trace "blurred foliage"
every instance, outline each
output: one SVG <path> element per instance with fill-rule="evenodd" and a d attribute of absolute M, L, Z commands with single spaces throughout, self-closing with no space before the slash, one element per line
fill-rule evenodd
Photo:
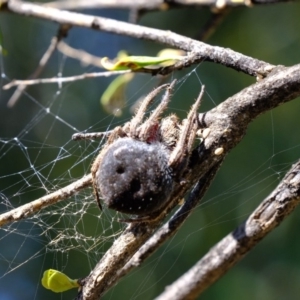
<path fill-rule="evenodd" d="M 260 202 L 277 184 L 294 161 L 299 158 L 300 148 L 299 136 L 300 128 L 299 118 L 300 104 L 298 99 L 258 118 L 249 128 L 247 135 L 239 146 L 230 153 L 202 203 L 174 238 L 163 246 L 141 266 L 110 291 L 103 299 L 152 299 L 190 267 L 218 241 L 243 221 Z M 65 85 L 60 89 L 58 85 L 39 85 L 30 87 L 14 108 L 8 109 L 6 104 L 13 91 L 0 91 L 0 138 L 23 137 L 23 141 L 31 141 L 37 145 L 31 148 L 30 157 L 37 157 L 36 165 L 42 165 L 54 159 L 57 154 L 46 156 L 38 155 L 42 145 L 49 144 L 51 149 L 71 147 L 71 135 L 75 132 L 73 126 L 80 131 L 104 131 L 114 125 L 121 124 L 131 116 L 129 106 L 142 95 L 150 91 L 160 81 L 147 75 L 139 75 L 128 86 L 127 93 L 130 97 L 121 119 L 117 121 L 99 106 L 99 98 L 112 79 L 92 79 Z M 273 299 L 298 299 L 300 292 L 300 241 L 296 239 L 300 225 L 299 208 L 279 228 L 274 231 L 220 280 L 200 297 L 205 300 L 224 299 Z M 234 8 L 207 43 L 228 48 L 273 64 L 291 65 L 299 63 L 300 41 L 299 37 L 300 7 L 296 3 Z M 0 26 L 8 55 L 2 58 L 1 72 L 9 78 L 2 76 L 1 85 L 15 78 L 20 79 L 28 77 L 34 70 L 59 26 L 50 22 L 8 14 L 0 13 Z M 181 117 L 185 116 L 200 89 L 200 81 L 206 85 L 207 91 L 201 111 L 208 110 L 250 84 L 255 83 L 255 79 L 222 66 L 203 61 L 199 66 L 176 72 L 175 77 L 180 78 L 187 76 L 175 93 L 169 108 Z M 30 260 L 23 266 L 0 279 L 0 294 L 3 299 L 72 299 L 76 294 L 73 290 L 61 296 L 41 288 L 40 282 L 44 269 L 60 266 L 60 255 L 49 253 Z M 135 55 L 153 56 L 162 49 L 162 45 L 80 28 L 72 28 L 66 40 L 72 46 L 89 52 L 100 57 L 114 57 L 121 48 Z M 141 25 L 173 31 L 194 38 L 210 15 L 209 9 L 189 8 L 143 14 Z M 13 188 L 20 189 L 18 185 L 24 185 L 24 180 L 15 183 L 15 176 L 7 176 L 30 168 L 21 148 L 15 147 L 1 161 L 0 192 L 9 197 L 13 194 Z M 42 77 L 52 77 L 62 71 L 62 77 L 96 70 L 90 66 L 82 66 L 79 62 L 66 58 L 57 52 L 43 72 Z M 65 176 L 67 169 L 71 178 L 77 178 L 88 172 L 91 157 L 82 168 L 70 168 L 83 154 L 77 153 L 57 162 L 53 170 L 46 166 L 43 171 L 49 182 Z M 85 277 L 98 258 L 90 259 L 86 253 L 71 251 L 63 262 L 64 271 L 73 278 Z M 13 204 L 19 205 L 32 200 L 44 193 L 40 182 L 36 182 L 31 189 L 21 195 L 12 197 Z M 14 257 L 8 254 L 17 246 L 17 238 L 12 238 L 3 245 L 0 234 L 1 259 L 0 264 L 0 274 L 8 272 L 2 265 Z M 90 10 L 86 13 L 104 16 L 126 21 L 129 17 L 127 11 Z M 29 253 L 42 245 L 36 240 L 27 240 L 19 251 Z M 40 121 L 31 127 L 33 117 L 38 118 L 41 111 L 40 105 L 51 108 L 51 114 L 40 115 Z M 59 122 L 52 116 L 59 116 L 65 123 Z"/>

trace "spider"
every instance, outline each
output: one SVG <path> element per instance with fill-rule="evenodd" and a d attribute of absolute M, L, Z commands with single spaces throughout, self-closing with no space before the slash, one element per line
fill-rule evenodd
<path fill-rule="evenodd" d="M 150 218 L 150 214 L 158 212 L 166 206 L 174 188 L 175 182 L 183 183 L 182 176 L 186 169 L 190 153 L 199 127 L 197 113 L 204 91 L 204 85 L 198 98 L 192 107 L 187 117 L 180 123 L 176 115 L 170 115 L 160 121 L 160 117 L 170 101 L 171 93 L 176 81 L 175 79 L 171 84 L 164 84 L 152 91 L 143 101 L 133 118 L 122 127 L 117 127 L 107 133 L 99 133 L 73 136 L 73 139 L 94 138 L 103 135 L 107 136 L 107 141 L 93 163 L 91 169 L 94 193 L 101 210 L 100 197 L 108 208 L 124 213 L 139 216 L 135 219 L 127 219 L 126 222 L 144 221 Z M 143 123 L 144 116 L 148 106 L 163 89 L 167 89 L 160 103 Z"/>

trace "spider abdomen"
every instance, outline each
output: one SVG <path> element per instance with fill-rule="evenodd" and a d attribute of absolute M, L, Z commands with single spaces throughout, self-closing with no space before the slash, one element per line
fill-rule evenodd
<path fill-rule="evenodd" d="M 130 138 L 122 138 L 117 140 L 108 147 L 103 157 L 96 175 L 97 184 L 104 202 L 109 208 L 125 213 L 140 215 L 145 215 L 159 210 L 169 199 L 173 186 L 173 179 L 168 164 L 168 158 L 169 152 L 165 147 L 157 142 L 150 144 Z"/>

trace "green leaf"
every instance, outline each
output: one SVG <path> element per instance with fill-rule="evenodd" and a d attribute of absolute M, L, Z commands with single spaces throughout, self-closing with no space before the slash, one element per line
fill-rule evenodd
<path fill-rule="evenodd" d="M 120 116 L 122 113 L 122 109 L 125 105 L 125 91 L 128 84 L 132 79 L 134 75 L 134 74 L 130 73 L 126 73 L 128 74 L 121 75 L 115 78 L 110 84 L 104 92 L 100 100 L 100 102 L 103 107 L 108 113 L 112 113 L 116 116 Z"/>
<path fill-rule="evenodd" d="M 73 288 L 77 288 L 80 287 L 78 280 L 73 280 L 71 279 L 66 275 L 65 274 L 53 269 L 49 269 L 44 272 L 42 280 L 41 279 L 42 284 L 45 288 L 57 293 L 66 291 Z"/>
<path fill-rule="evenodd" d="M 103 67 L 104 68 L 111 71 L 124 70 L 137 70 L 145 67 L 161 65 L 162 63 L 169 62 L 174 65 L 174 62 L 182 59 L 182 56 L 175 55 L 171 55 L 171 56 L 156 57 L 144 56 L 127 56 L 116 60 L 116 62 L 110 61 L 109 61 L 107 57 L 102 58 L 101 63 Z"/>

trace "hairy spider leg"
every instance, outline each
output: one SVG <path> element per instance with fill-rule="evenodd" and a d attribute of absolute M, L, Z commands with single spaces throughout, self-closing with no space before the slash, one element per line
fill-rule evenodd
<path fill-rule="evenodd" d="M 157 136 L 159 125 L 159 121 L 158 121 L 160 116 L 167 107 L 171 97 L 171 93 L 176 82 L 176 80 L 174 80 L 167 88 L 165 93 L 160 103 L 145 122 L 139 127 L 139 133 L 140 139 L 149 142 L 157 140 L 158 136 Z"/>
<path fill-rule="evenodd" d="M 147 108 L 157 95 L 165 88 L 169 86 L 169 84 L 165 84 L 160 86 L 155 89 L 149 94 L 146 97 L 142 102 L 135 115 L 130 122 L 130 128 L 131 136 L 135 137 L 135 136 L 139 135 L 137 133 L 137 129 L 140 124 L 142 121 Z"/>
<path fill-rule="evenodd" d="M 145 123 L 147 123 L 147 122 L 151 123 L 157 120 L 163 111 L 166 110 L 167 107 L 170 101 L 172 91 L 176 82 L 176 80 L 173 80 L 171 84 L 167 87 L 166 91 L 160 103 L 155 110 L 154 110 L 146 121 Z"/>
<path fill-rule="evenodd" d="M 93 189 L 94 195 L 95 195 L 98 206 L 100 209 L 101 210 L 102 210 L 102 206 L 100 200 L 100 196 L 98 190 L 98 186 L 97 188 L 95 177 L 96 179 L 96 173 L 99 167 L 102 158 L 99 154 L 96 159 L 93 163 L 92 165 L 91 172 L 93 180 L 93 185 L 92 183 Z"/>
<path fill-rule="evenodd" d="M 191 131 L 191 133 L 189 136 L 188 142 L 187 146 L 189 150 L 188 150 L 189 152 L 192 148 L 197 132 L 198 128 L 199 130 L 200 124 L 198 116 L 198 110 L 201 105 L 201 101 L 203 97 L 205 89 L 205 87 L 203 84 L 199 95 L 194 105 L 191 110 L 191 118 L 192 118 L 194 114 L 195 121 L 193 122 L 191 122 L 191 126 L 193 126 L 193 128 L 188 129 L 188 132 Z M 189 119 L 189 114 L 188 117 Z"/>
<path fill-rule="evenodd" d="M 198 127 L 198 121 L 197 111 L 201 103 L 202 98 L 204 93 L 205 86 L 203 85 L 200 93 L 196 101 L 193 105 L 184 123 L 177 143 L 175 148 L 171 154 L 169 159 L 169 163 L 170 167 L 175 168 L 179 167 L 191 149 L 195 138 Z"/>

